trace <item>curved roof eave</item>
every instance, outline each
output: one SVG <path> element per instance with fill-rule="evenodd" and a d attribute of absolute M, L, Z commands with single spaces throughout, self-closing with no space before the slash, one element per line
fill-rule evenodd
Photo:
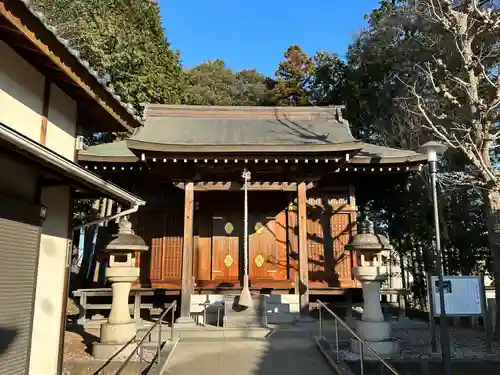
<path fill-rule="evenodd" d="M 422 163 L 426 163 L 428 158 L 424 155 L 408 151 L 412 155 L 398 156 L 383 156 L 384 151 L 390 152 L 401 151 L 384 147 L 377 148 L 382 152 L 377 154 L 373 153 L 369 156 L 362 155 L 360 146 L 365 144 L 358 142 L 346 144 L 337 144 L 335 149 L 332 149 L 331 145 L 316 145 L 316 148 L 312 148 L 308 145 L 299 147 L 286 145 L 276 145 L 281 149 L 277 150 L 275 145 L 251 145 L 243 146 L 238 150 L 231 146 L 223 146 L 219 145 L 216 149 L 213 145 L 172 145 L 158 144 L 147 142 L 131 140 L 129 139 L 106 144 L 91 146 L 90 149 L 79 152 L 78 158 L 80 161 L 99 162 L 133 163 L 138 161 L 139 157 L 136 154 L 141 151 L 163 152 L 174 153 L 183 153 L 183 154 L 195 152 L 205 153 L 222 152 L 264 152 L 271 152 L 266 149 L 274 148 L 274 152 L 292 152 L 313 153 L 333 151 L 353 151 L 358 152 L 346 163 L 349 165 L 364 166 L 382 165 L 396 165 Z"/>
<path fill-rule="evenodd" d="M 394 164 L 421 163 L 426 163 L 428 158 L 424 155 L 411 155 L 413 156 L 401 157 L 379 157 L 381 158 L 373 157 L 359 157 L 355 156 L 354 158 L 349 161 L 349 164 L 373 165 L 380 164 Z"/>
<path fill-rule="evenodd" d="M 179 153 L 216 153 L 220 152 L 235 153 L 241 152 L 260 153 L 272 153 L 287 152 L 306 153 L 329 152 L 358 151 L 362 149 L 362 144 L 358 141 L 333 144 L 259 144 L 237 145 L 219 145 L 197 144 L 171 144 L 148 142 L 130 139 L 125 141 L 129 149 L 140 151 Z"/>

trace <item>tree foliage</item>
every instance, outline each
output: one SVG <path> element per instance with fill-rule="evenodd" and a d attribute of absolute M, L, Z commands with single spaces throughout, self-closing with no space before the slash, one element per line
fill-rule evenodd
<path fill-rule="evenodd" d="M 344 104 L 346 97 L 346 86 L 347 66 L 337 55 L 324 51 L 319 51 L 312 57 L 313 67 L 310 78 L 308 81 L 309 101 L 313 104 L 319 106 Z"/>
<path fill-rule="evenodd" d="M 280 62 L 276 71 L 276 84 L 274 91 L 280 105 L 288 105 L 297 106 L 309 104 L 309 98 L 308 87 L 314 67 L 312 59 L 297 45 L 291 45 L 284 54 L 284 60 Z"/>
<path fill-rule="evenodd" d="M 344 82 L 346 74 L 346 66 L 337 55 L 324 51 L 317 52 L 312 58 L 307 56 L 297 45 L 291 45 L 285 53 L 285 60 L 279 63 L 275 80 L 265 76 L 253 69 L 248 69 L 237 72 L 233 72 L 221 59 L 205 61 L 191 69 L 186 70 L 187 83 L 184 103 L 194 105 L 286 105 L 323 105 L 342 104 L 346 92 Z"/>
<path fill-rule="evenodd" d="M 82 58 L 101 74 L 109 79 L 109 83 L 125 101 L 132 104 L 137 110 L 141 111 L 141 104 L 148 102 L 157 103 L 180 103 L 184 90 L 184 78 L 178 53 L 171 49 L 162 27 L 158 5 L 148 0 L 33 0 L 33 5 L 44 14 L 57 29 L 60 36 L 69 40 L 73 47 L 79 51 Z"/>
<path fill-rule="evenodd" d="M 224 60 L 218 59 L 204 62 L 193 68 L 186 71 L 187 80 L 187 84 L 184 103 L 194 105 L 219 105 L 223 106 L 240 105 L 269 105 L 274 103 L 272 89 L 274 84 L 272 80 L 252 69 L 234 72 L 226 66 Z"/>
<path fill-rule="evenodd" d="M 483 208 L 487 216 L 489 241 L 492 255 L 492 269 L 495 280 L 497 299 L 500 299 L 500 193 L 498 189 L 499 180 L 494 156 L 500 134 L 499 125 L 500 115 L 500 86 L 498 37 L 500 36 L 500 10 L 488 6 L 480 7 L 477 0 L 463 0 L 454 4 L 450 1 L 415 0 L 407 6 L 407 21 L 417 20 L 419 30 L 427 35 L 430 41 L 439 44 L 441 48 L 435 48 L 430 58 L 422 63 L 415 64 L 416 77 L 410 80 L 402 80 L 408 89 L 410 101 L 417 116 L 421 118 L 423 126 L 430 131 L 432 135 L 466 158 L 467 162 L 466 168 L 451 175 L 450 183 L 471 186 L 482 193 Z M 500 338 L 500 315 L 497 313 L 497 338 Z"/>
<path fill-rule="evenodd" d="M 409 1 L 383 0 L 377 9 L 368 16 L 368 28 L 361 33 L 349 50 L 347 84 L 350 94 L 348 101 L 348 117 L 355 124 L 356 133 L 368 141 L 413 149 L 429 139 L 437 139 L 451 147 L 441 162 L 439 216 L 442 233 L 446 271 L 451 274 L 467 274 L 489 269 L 499 286 L 500 266 L 498 210 L 500 206 L 494 149 L 497 143 L 499 96 L 497 33 L 500 29 L 500 16 L 495 8 L 491 8 L 492 1 L 481 4 L 472 0 L 464 0 L 453 3 L 446 0 L 415 0 Z M 383 213 L 390 226 L 393 241 L 397 243 L 399 251 L 413 258 L 416 249 L 425 260 L 434 257 L 432 222 L 429 213 L 426 178 L 421 185 L 412 180 L 399 188 L 404 200 L 400 208 L 394 205 L 394 194 L 389 200 L 370 203 L 377 213 Z M 424 200 L 420 202 L 412 198 L 414 188 Z"/>

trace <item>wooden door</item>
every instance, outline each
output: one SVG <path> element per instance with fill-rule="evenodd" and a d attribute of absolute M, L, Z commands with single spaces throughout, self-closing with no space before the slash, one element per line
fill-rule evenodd
<path fill-rule="evenodd" d="M 132 216 L 134 219 L 133 227 L 136 233 L 141 236 L 149 247 L 150 251 L 136 255 L 136 264 L 140 271 L 140 282 L 143 287 L 149 287 L 152 285 L 168 285 L 172 283 L 179 286 L 181 281 L 182 259 L 183 223 L 183 212 L 175 209 L 170 209 L 165 212 L 159 212 L 151 210 L 140 210 L 137 214 Z"/>
<path fill-rule="evenodd" d="M 270 280 L 287 279 L 286 240 L 286 216 L 284 212 L 275 216 L 263 214 L 252 214 L 249 218 L 249 266 L 250 278 L 253 280 Z"/>
<path fill-rule="evenodd" d="M 345 286 L 352 282 L 351 277 L 351 260 L 349 251 L 345 251 L 345 246 L 349 240 L 352 228 L 351 221 L 351 214 L 348 212 L 338 212 L 338 207 L 335 206 L 335 200 L 328 195 L 318 196 L 308 198 L 308 218 L 307 227 L 308 235 L 309 281 L 312 283 L 317 283 L 335 287 Z"/>
<path fill-rule="evenodd" d="M 212 274 L 212 280 L 238 280 L 239 262 L 239 249 L 241 241 L 241 219 L 239 220 L 233 215 L 226 215 L 222 216 L 214 216 L 212 228 L 212 264 L 211 268 Z"/>
<path fill-rule="evenodd" d="M 336 271 L 340 280 L 347 282 L 352 280 L 352 265 L 353 267 L 350 250 L 345 250 L 345 246 L 349 243 L 353 226 L 352 217 L 351 213 L 345 212 L 340 212 L 333 215 L 331 228 L 332 232 L 333 246 L 334 258 L 336 261 Z"/>

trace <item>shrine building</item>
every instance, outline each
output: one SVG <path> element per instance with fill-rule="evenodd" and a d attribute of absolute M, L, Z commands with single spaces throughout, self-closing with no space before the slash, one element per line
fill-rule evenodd
<path fill-rule="evenodd" d="M 361 142 L 352 136 L 348 122 L 342 117 L 342 107 L 216 107 L 150 104 L 145 107 L 144 124 L 128 139 L 92 146 L 79 152 L 78 160 L 83 167 L 108 179 L 142 197 L 148 204 L 131 217 L 134 231 L 145 239 L 151 250 L 137 261 L 141 271 L 140 284 L 146 288 L 160 288 L 184 294 L 199 294 L 240 290 L 245 267 L 243 245 L 244 221 L 243 172 L 248 171 L 252 175 L 248 187 L 248 271 L 251 290 L 269 293 L 296 293 L 301 285 L 303 294 L 324 294 L 359 287 L 351 272 L 357 256 L 344 248 L 356 231 L 356 187 L 373 183 L 373 176 L 384 179 L 407 176 L 411 171 L 419 170 L 426 162 L 426 156 L 412 151 L 377 146 Z"/>

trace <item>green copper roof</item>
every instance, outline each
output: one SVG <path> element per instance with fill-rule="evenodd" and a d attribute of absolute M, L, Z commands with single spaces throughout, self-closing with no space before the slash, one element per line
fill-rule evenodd
<path fill-rule="evenodd" d="M 392 164 L 418 162 L 426 162 L 426 156 L 412 151 L 391 148 L 373 145 L 365 143 L 361 143 L 363 148 L 353 158 L 349 160 L 349 164 Z M 127 146 L 127 142 L 124 140 L 111 143 L 97 145 L 89 147 L 87 150 L 79 151 L 79 161 L 112 162 L 136 162 L 138 158 Z"/>
<path fill-rule="evenodd" d="M 341 118 L 340 108 L 291 107 L 222 107 L 188 106 L 148 105 L 145 111 L 146 122 L 144 127 L 138 129 L 131 139 L 132 141 L 171 145 L 208 146 L 222 146 L 241 147 L 258 145 L 279 146 L 294 145 L 314 147 L 357 142 L 351 133 L 347 122 Z"/>
<path fill-rule="evenodd" d="M 227 107 L 202 106 L 147 105 L 145 109 L 145 125 L 137 130 L 129 140 L 93 146 L 79 153 L 79 160 L 100 161 L 132 162 L 138 159 L 133 151 L 153 151 L 169 153 L 180 152 L 185 154 L 191 152 L 270 152 L 274 153 L 285 152 L 291 153 L 298 152 L 322 153 L 349 150 L 356 155 L 350 160 L 350 164 L 399 163 L 425 161 L 425 156 L 412 151 L 395 149 L 363 143 L 355 139 L 351 134 L 348 122 L 342 118 L 340 107 L 327 108 L 323 107 Z"/>
<path fill-rule="evenodd" d="M 115 141 L 116 142 L 100 144 L 88 147 L 86 150 L 79 151 L 78 156 L 79 160 L 93 161 L 124 162 L 133 162 L 138 159 L 130 149 L 128 148 L 125 140 Z"/>

